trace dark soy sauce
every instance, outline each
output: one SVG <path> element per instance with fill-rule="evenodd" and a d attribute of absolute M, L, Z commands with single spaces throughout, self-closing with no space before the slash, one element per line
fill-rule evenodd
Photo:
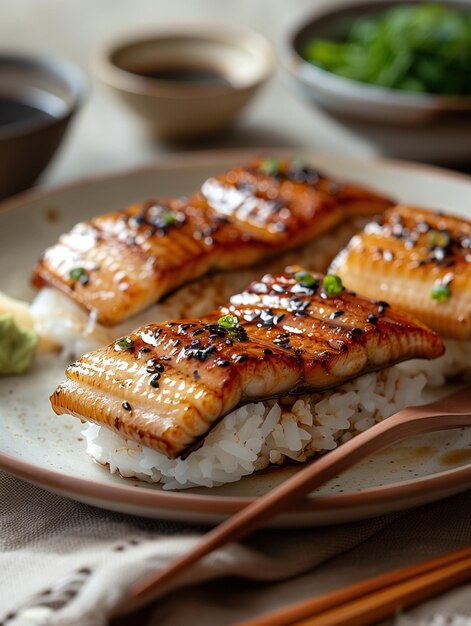
<path fill-rule="evenodd" d="M 45 111 L 27 102 L 7 96 L 0 95 L 0 128 L 2 128 L 20 123 L 50 119 L 52 116 Z"/>
<path fill-rule="evenodd" d="M 182 83 L 195 84 L 220 85 L 229 86 L 232 84 L 225 75 L 220 71 L 209 68 L 202 68 L 180 67 L 162 67 L 148 68 L 132 71 L 136 74 L 148 78 L 160 80 L 174 81 Z"/>

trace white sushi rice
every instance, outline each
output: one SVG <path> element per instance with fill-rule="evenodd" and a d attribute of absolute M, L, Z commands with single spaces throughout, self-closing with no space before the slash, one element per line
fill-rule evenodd
<path fill-rule="evenodd" d="M 103 326 L 65 294 L 52 287 L 43 288 L 36 297 L 30 309 L 34 319 L 37 332 L 51 345 L 62 350 L 65 357 L 74 358 L 105 345 L 147 323 L 194 317 L 207 313 L 217 306 L 227 301 L 231 295 L 244 289 L 251 281 L 259 279 L 264 273 L 282 270 L 285 266 L 297 264 L 312 270 L 323 272 L 336 254 L 365 223 L 365 218 L 356 218 L 337 227 L 337 229 L 318 238 L 299 249 L 294 250 L 256 266 L 242 270 L 211 275 L 183 287 L 160 303 L 152 306 L 124 323 L 110 327 Z"/>
<path fill-rule="evenodd" d="M 412 376 L 405 374 L 397 365 L 382 371 L 368 374 L 326 393 L 249 404 L 230 413 L 211 431 L 200 448 L 194 451 L 185 459 L 168 459 L 165 455 L 125 438 L 108 428 L 91 423 L 87 424 L 83 432 L 87 442 L 87 453 L 99 463 L 108 465 L 112 473 L 118 472 L 125 477 L 134 477 L 151 482 L 162 483 L 164 489 L 180 489 L 198 486 L 211 487 L 236 481 L 271 464 L 281 465 L 288 459 L 301 462 L 316 454 L 328 451 L 405 407 L 423 402 L 422 392 L 426 383 L 425 376 L 419 373 Z"/>
<path fill-rule="evenodd" d="M 401 363 L 398 367 L 405 373 L 411 376 L 421 373 L 425 376 L 429 387 L 442 387 L 447 381 L 458 378 L 466 379 L 471 378 L 471 341 L 445 340 L 444 342 L 446 350 L 445 354 L 438 358 L 433 360 L 420 360 L 416 359 Z"/>

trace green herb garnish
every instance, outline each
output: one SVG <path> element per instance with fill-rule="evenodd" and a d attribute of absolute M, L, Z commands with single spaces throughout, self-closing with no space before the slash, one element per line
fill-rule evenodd
<path fill-rule="evenodd" d="M 299 272 L 295 273 L 294 277 L 297 283 L 299 283 L 303 287 L 309 288 L 318 286 L 318 281 L 313 275 L 308 272 L 302 271 L 304 272 Z"/>
<path fill-rule="evenodd" d="M 134 348 L 134 342 L 130 337 L 126 337 L 117 341 L 115 345 L 121 349 L 124 350 L 130 350 Z"/>
<path fill-rule="evenodd" d="M 451 239 L 450 234 L 446 231 L 432 230 L 428 232 L 428 240 L 430 248 L 445 248 L 450 245 Z"/>
<path fill-rule="evenodd" d="M 323 283 L 323 287 L 325 291 L 328 295 L 337 295 L 341 293 L 343 289 L 342 279 L 338 276 L 333 274 L 327 274 L 324 278 Z"/>
<path fill-rule="evenodd" d="M 471 12 L 463 8 L 458 8 L 436 3 L 419 3 L 414 5 L 397 6 L 375 15 L 366 15 L 352 21 L 342 40 L 338 41 L 316 39 L 308 42 L 303 52 L 305 59 L 325 70 L 352 80 L 405 91 L 452 95 L 471 95 Z"/>
<path fill-rule="evenodd" d="M 167 212 L 162 215 L 162 219 L 164 223 L 166 226 L 170 226 L 175 224 L 177 220 L 176 216 L 171 212 Z"/>
<path fill-rule="evenodd" d="M 218 325 L 227 330 L 232 330 L 238 325 L 239 321 L 236 315 L 227 314 L 218 319 Z"/>
<path fill-rule="evenodd" d="M 281 169 L 281 161 L 274 157 L 269 157 L 261 162 L 259 165 L 259 170 L 266 174 L 271 176 L 275 176 L 279 174 Z"/>
<path fill-rule="evenodd" d="M 451 296 L 451 288 L 447 285 L 435 285 L 432 289 L 430 294 L 432 299 L 436 300 L 438 302 L 444 302 L 448 300 Z"/>
<path fill-rule="evenodd" d="M 70 278 L 74 281 L 82 281 L 88 277 L 87 274 L 86 270 L 82 267 L 78 267 L 70 270 L 69 273 Z"/>

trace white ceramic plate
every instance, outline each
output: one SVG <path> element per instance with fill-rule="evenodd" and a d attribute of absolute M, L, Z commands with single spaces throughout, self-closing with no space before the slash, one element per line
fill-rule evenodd
<path fill-rule="evenodd" d="M 28 376 L 0 379 L 0 468 L 52 491 L 100 507 L 157 518 L 215 522 L 236 511 L 294 471 L 293 467 L 260 474 L 220 488 L 165 492 L 159 487 L 109 474 L 108 470 L 92 462 L 85 453 L 78 420 L 70 417 L 57 417 L 51 412 L 48 396 L 62 378 L 66 364 L 58 357 L 49 355 L 40 358 Z M 31 269 L 44 248 L 79 220 L 126 205 L 132 201 L 160 195 L 178 196 L 193 191 L 207 176 L 248 159 L 248 152 L 233 151 L 176 156 L 152 167 L 82 182 L 62 188 L 24 194 L 3 204 L 0 212 L 1 290 L 12 296 L 29 299 L 34 295 L 28 284 Z M 471 488 L 471 429 L 442 432 L 416 438 L 368 459 L 312 494 L 308 500 L 275 521 L 279 525 L 296 526 L 344 522 L 408 508 Z M 423 204 L 471 216 L 471 180 L 466 176 L 414 164 L 380 160 L 362 161 L 340 158 L 336 156 L 307 155 L 315 166 L 334 175 L 369 185 L 402 201 Z"/>

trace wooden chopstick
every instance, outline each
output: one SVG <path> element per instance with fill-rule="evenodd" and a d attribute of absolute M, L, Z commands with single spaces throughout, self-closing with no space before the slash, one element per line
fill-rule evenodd
<path fill-rule="evenodd" d="M 322 596 L 297 603 L 270 613 L 263 616 L 239 623 L 235 626 L 318 626 L 322 624 L 353 624 L 364 625 L 374 623 L 377 613 L 371 613 L 373 604 L 388 611 L 381 619 L 393 614 L 397 609 L 409 606 L 448 588 L 471 577 L 471 546 L 450 553 L 398 569 L 326 594 Z M 412 596 L 412 588 L 417 592 L 430 590 L 430 595 Z M 430 583 L 429 577 L 436 574 L 435 585 L 440 582 L 444 585 L 438 588 Z M 345 621 L 331 621 L 317 622 L 312 620 L 320 618 L 324 620 L 340 619 Z M 351 622 L 356 610 L 358 622 Z M 457 566 L 449 575 L 451 566 Z M 423 580 L 426 576 L 425 587 Z M 389 598 L 388 604 L 385 595 Z"/>
<path fill-rule="evenodd" d="M 323 484 L 370 454 L 376 452 L 415 434 L 450 428 L 462 427 L 471 425 L 471 403 L 470 388 L 468 387 L 427 405 L 405 409 L 363 432 L 305 467 L 286 481 L 249 505 L 207 533 L 199 543 L 191 550 L 171 563 L 166 569 L 152 574 L 132 586 L 130 590 L 131 597 L 142 598 L 156 592 L 207 554 L 227 543 L 236 541 L 245 536 L 276 515 L 287 510 L 315 488 Z"/>
<path fill-rule="evenodd" d="M 397 584 L 313 617 L 292 624 L 291 626 L 346 626 L 365 626 L 376 623 L 395 614 L 399 610 L 415 605 L 428 598 L 433 597 L 470 579 L 471 579 L 471 556 L 424 575 Z"/>

